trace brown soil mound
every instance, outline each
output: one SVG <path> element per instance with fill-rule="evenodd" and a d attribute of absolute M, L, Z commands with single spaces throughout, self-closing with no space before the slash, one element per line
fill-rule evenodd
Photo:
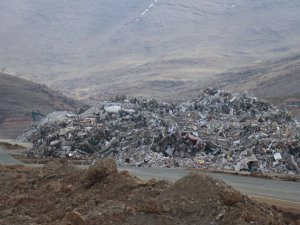
<path fill-rule="evenodd" d="M 32 169 L 20 166 L 0 166 L 0 224 L 8 225 L 13 224 L 31 225 L 40 224 L 82 225 L 105 224 L 125 224 L 182 225 L 193 224 L 208 225 L 212 224 L 229 225 L 257 224 L 262 225 L 279 224 L 296 224 L 296 222 L 289 221 L 277 210 L 255 202 L 222 182 L 200 174 L 191 174 L 173 184 L 166 181 L 157 181 L 153 179 L 146 182 L 133 177 L 127 172 L 118 172 L 113 160 L 109 159 L 99 162 L 87 170 L 82 170 L 65 163 L 50 163 L 41 169 Z"/>

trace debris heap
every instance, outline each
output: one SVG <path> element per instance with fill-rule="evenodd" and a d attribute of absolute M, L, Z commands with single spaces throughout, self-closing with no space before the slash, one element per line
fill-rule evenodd
<path fill-rule="evenodd" d="M 28 153 L 28 157 L 90 158 L 90 159 L 114 157 L 119 165 L 138 166 L 183 167 L 212 168 L 224 170 L 250 170 L 254 169 L 266 173 L 270 172 L 285 173 L 299 172 L 300 160 L 300 127 L 298 122 L 292 118 L 288 111 L 279 109 L 264 101 L 247 94 L 238 94 L 212 89 L 206 89 L 201 92 L 197 98 L 181 103 L 167 103 L 159 102 L 153 99 L 116 97 L 107 102 L 103 102 L 78 115 L 65 112 L 58 112 L 49 115 L 34 128 L 23 135 L 23 139 L 33 142 L 34 146 Z"/>

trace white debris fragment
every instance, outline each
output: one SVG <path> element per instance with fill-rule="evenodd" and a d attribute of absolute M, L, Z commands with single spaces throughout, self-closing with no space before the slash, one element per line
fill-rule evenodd
<path fill-rule="evenodd" d="M 282 160 L 282 157 L 280 153 L 275 153 L 274 155 L 274 159 L 277 161 L 278 160 Z"/>
<path fill-rule="evenodd" d="M 121 106 L 115 105 L 113 106 L 109 106 L 104 108 L 107 113 L 117 113 L 121 111 L 122 110 Z"/>
<path fill-rule="evenodd" d="M 134 109 L 128 109 L 122 108 L 122 112 L 123 111 L 127 113 L 132 114 L 136 112 Z"/>
<path fill-rule="evenodd" d="M 54 146 L 59 144 L 61 142 L 59 140 L 55 140 L 51 142 L 50 141 L 50 146 Z"/>

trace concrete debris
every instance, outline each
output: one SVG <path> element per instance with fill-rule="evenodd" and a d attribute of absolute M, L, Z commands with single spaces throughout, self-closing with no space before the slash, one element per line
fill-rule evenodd
<path fill-rule="evenodd" d="M 288 111 L 279 109 L 264 101 L 247 94 L 236 94 L 214 89 L 206 89 L 195 99 L 180 103 L 169 103 L 159 102 L 153 99 L 129 98 L 118 96 L 109 101 L 100 103 L 84 112 L 77 115 L 66 112 L 58 112 L 51 114 L 22 136 L 22 140 L 31 141 L 35 146 L 27 152 L 29 157 L 49 157 L 94 159 L 112 157 L 116 159 L 118 164 L 127 166 L 164 167 L 182 167 L 213 168 L 223 170 L 250 170 L 257 167 L 258 172 L 274 172 L 278 173 L 299 172 L 300 152 L 300 130 L 299 123 L 293 119 Z"/>
<path fill-rule="evenodd" d="M 274 159 L 277 160 L 281 160 L 282 158 L 281 154 L 279 153 L 275 153 L 274 155 Z"/>
<path fill-rule="evenodd" d="M 121 106 L 113 105 L 115 106 L 109 106 L 104 108 L 105 110 L 105 112 L 110 113 L 117 113 L 121 111 Z"/>

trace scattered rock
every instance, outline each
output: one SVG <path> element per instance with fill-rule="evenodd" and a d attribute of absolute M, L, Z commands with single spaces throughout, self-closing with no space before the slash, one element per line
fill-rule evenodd
<path fill-rule="evenodd" d="M 224 216 L 225 215 L 225 211 L 224 211 L 220 213 L 219 213 L 216 218 L 217 221 L 221 220 Z"/>

